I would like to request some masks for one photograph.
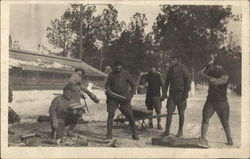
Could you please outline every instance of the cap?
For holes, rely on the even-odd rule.
[[[75,72],[81,71],[83,75],[84,73],[85,75],[85,71],[81,68],[77,68],[76,67]]]
[[[125,66],[123,62],[119,61],[115,61],[113,65],[113,66],[117,66],[120,65],[124,67]]]

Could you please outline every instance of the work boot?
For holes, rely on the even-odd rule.
[[[147,127],[152,128],[153,128],[153,123],[149,122],[149,126]]]
[[[227,145],[232,146],[233,144],[233,140],[232,139],[227,141]]]
[[[226,136],[227,140],[227,144],[231,146],[233,145],[233,141],[231,135],[231,131],[229,127],[224,129]]]
[[[209,147],[211,146],[209,145],[207,140],[205,138],[201,137],[199,138],[199,142],[202,146]]]
[[[133,140],[139,140],[139,138],[137,134],[133,134],[132,137]]]
[[[107,124],[107,134],[106,139],[112,139],[112,132],[113,120],[108,119]]]
[[[76,137],[76,133],[75,135],[72,131],[69,131],[66,133],[68,137]]]
[[[166,131],[161,134],[162,137],[169,136],[169,134],[170,136],[169,131]]]
[[[178,131],[177,135],[175,136],[178,138],[184,137],[183,136],[183,132],[182,131]]]
[[[163,130],[162,126],[159,124],[158,123],[157,129],[159,130]]]
[[[107,140],[108,140],[112,139],[112,135],[108,134],[105,138]]]
[[[159,130],[163,130],[162,126],[161,125],[161,118],[157,118],[157,129]]]
[[[171,135],[170,134],[170,128],[172,120],[172,115],[167,115],[166,122],[166,128],[165,132],[161,134],[162,137],[167,136]]]

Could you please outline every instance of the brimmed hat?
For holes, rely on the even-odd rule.
[[[84,73],[85,75],[85,71],[81,68],[77,68],[76,67],[75,72],[81,71],[83,75]]]
[[[174,54],[170,57],[173,59],[174,58],[179,60],[180,59],[180,55],[176,54]]]
[[[125,66],[123,62],[119,61],[115,61],[113,65],[113,66],[117,66],[120,65],[124,67]]]

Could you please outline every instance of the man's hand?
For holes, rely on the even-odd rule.
[[[56,119],[52,119],[52,128],[57,129],[58,127],[58,120]]]
[[[167,97],[167,95],[163,94],[161,97],[161,101],[164,101]]]
[[[188,97],[188,91],[185,91],[184,94],[183,92],[182,101],[186,100]]]
[[[111,94],[112,92],[110,88],[107,88],[106,90],[106,94]]]
[[[135,94],[131,94],[128,98],[128,101],[131,102],[134,95]]]

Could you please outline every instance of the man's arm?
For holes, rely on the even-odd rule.
[[[185,68],[184,66],[183,72],[184,70],[184,74],[185,86],[185,92],[188,92],[191,88],[191,76],[189,71],[186,66]]]
[[[136,85],[132,77],[129,73],[127,73],[128,79],[127,80],[129,84],[131,87],[131,93],[130,91],[131,97],[133,97],[134,93],[135,95],[136,89]]]
[[[168,71],[164,86],[163,87],[163,95],[162,95],[165,99],[167,97],[167,93],[169,85],[171,81],[171,76],[170,78],[171,74],[171,70],[170,72],[171,67]]]
[[[56,114],[56,107],[57,103],[56,99],[56,98],[52,100],[54,101],[52,101],[49,109],[49,113],[51,120],[56,119],[57,119]]]
[[[216,78],[209,76],[206,74],[202,72],[203,73],[201,73],[204,78],[211,84],[216,86],[220,85],[225,84],[228,82],[229,78],[230,77],[226,74],[223,75],[217,78]]]
[[[111,74],[109,74],[107,80],[105,84],[105,88],[107,92],[111,92],[110,86],[111,82],[111,77],[112,79]]]
[[[160,86],[162,91],[162,96],[164,92],[164,87],[162,75],[159,73],[159,76],[160,80],[159,78],[160,82]]]
[[[140,77],[140,83],[139,81],[140,85],[144,85],[147,81],[148,82],[147,78],[147,74],[143,73],[142,73]]]
[[[56,114],[56,107],[58,104],[56,99],[58,98],[56,98],[52,101],[49,111],[49,113],[52,123],[51,123],[53,128],[56,129],[58,128],[58,122]]]

